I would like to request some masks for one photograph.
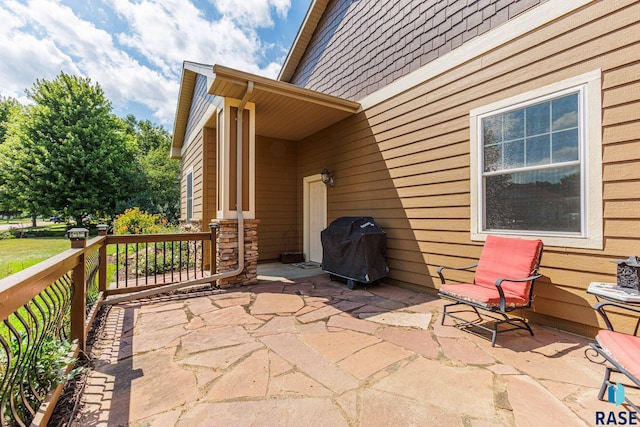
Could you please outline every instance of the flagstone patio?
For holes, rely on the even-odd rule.
[[[582,426],[595,424],[596,411],[624,410],[596,398],[604,368],[587,360],[585,353],[589,339],[534,325],[535,337],[518,331],[499,335],[496,347],[491,347],[489,339],[439,324],[443,301],[424,294],[384,284],[351,290],[323,274],[292,279],[270,278],[254,286],[225,290],[202,290],[112,306],[103,335],[93,347],[94,368],[89,376],[76,425],[85,426],[419,426]]]

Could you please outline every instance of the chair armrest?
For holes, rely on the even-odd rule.
[[[540,274],[535,274],[525,278],[516,279],[506,278],[500,278],[495,281],[495,285],[499,293],[500,301],[500,310],[504,312],[506,309],[506,299],[504,295],[504,292],[502,288],[502,282],[506,281],[509,282],[527,282],[535,280],[543,276]]]
[[[445,284],[445,280],[442,271],[446,269],[455,270],[468,270],[473,268],[477,266],[479,264],[475,263],[474,264],[467,266],[462,267],[458,267],[442,266],[438,267],[437,272],[440,278],[442,284]]]
[[[605,322],[608,330],[613,331],[615,330],[606,312],[604,307],[609,306],[613,306],[621,309],[626,310],[631,312],[640,313],[640,307],[631,306],[616,302],[610,301],[603,301],[598,303],[593,307],[601,316]]]
[[[525,278],[518,279],[506,278],[500,278],[496,280],[495,285],[499,288],[500,288],[503,281],[512,282],[526,282],[538,279],[539,278],[543,276],[540,274],[536,274]]]

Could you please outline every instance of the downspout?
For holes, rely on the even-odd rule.
[[[243,116],[244,108],[249,98],[253,91],[254,85],[253,81],[248,81],[245,93],[237,109],[236,122],[237,126],[236,133],[236,156],[237,164],[236,168],[237,172],[236,185],[236,210],[238,226],[238,268],[228,274],[234,273],[227,277],[232,277],[240,274],[244,269],[245,242],[244,229],[243,204],[243,149]]]
[[[243,149],[243,116],[244,108],[253,91],[254,85],[253,81],[248,81],[246,90],[237,109],[236,120],[236,151],[237,163],[236,167],[237,173],[236,180],[236,203],[238,246],[238,265],[236,269],[231,271],[216,274],[201,278],[184,281],[147,290],[102,301],[102,304],[112,305],[121,302],[133,300],[179,289],[185,287],[208,283],[218,280],[237,276],[244,271],[245,246],[244,223],[242,200],[243,200]]]

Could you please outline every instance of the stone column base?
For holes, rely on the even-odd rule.
[[[232,277],[218,280],[217,285],[223,289],[245,285],[249,285],[258,283],[257,275],[258,245],[257,227],[260,221],[256,219],[251,220],[244,220],[244,235],[245,239],[244,250],[244,269],[239,275]],[[238,257],[237,220],[213,219],[210,223],[218,225],[218,229],[216,242],[217,252],[216,261],[217,267],[216,272],[221,273],[236,270],[238,263]]]

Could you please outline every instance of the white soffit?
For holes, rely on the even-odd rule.
[[[214,64],[213,69],[214,78],[209,90],[209,94],[237,99],[243,99],[249,81],[253,82],[254,88],[247,101],[254,103],[256,107],[256,135],[297,141],[305,138],[348,117],[357,113],[360,109],[359,103],[307,89],[284,82],[259,76]]]

